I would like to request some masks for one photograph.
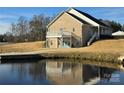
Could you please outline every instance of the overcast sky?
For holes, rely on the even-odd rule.
[[[34,15],[43,14],[47,16],[52,16],[57,14],[60,13],[60,12],[65,10],[69,8],[65,7],[49,7],[31,8],[32,7],[26,8],[13,8],[7,7],[9,8],[4,8],[0,7],[0,34],[2,34],[10,30],[10,24],[13,22],[17,22],[17,21],[20,16],[24,16],[28,19],[29,19]],[[79,7],[75,9],[78,9],[91,15],[97,18],[98,19],[113,20],[122,24],[124,24],[124,8],[108,8],[110,7],[106,8],[102,7],[101,8],[89,7]]]

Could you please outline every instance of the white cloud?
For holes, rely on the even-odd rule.
[[[9,14],[0,14],[0,34],[3,34],[9,31],[10,31],[11,25],[12,22],[16,22],[14,21],[17,20],[19,15]]]
[[[11,15],[0,15],[0,19],[3,18],[15,18],[17,16]]]
[[[0,14],[0,19],[15,19],[19,17],[19,15],[9,14]]]
[[[11,25],[12,22],[16,22],[21,15],[17,14],[0,14],[0,34],[3,34],[9,31],[10,31]],[[25,13],[25,15],[26,15],[26,14]]]

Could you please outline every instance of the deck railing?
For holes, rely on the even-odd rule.
[[[58,37],[67,36],[71,36],[73,34],[71,32],[65,31],[60,32],[62,31],[55,32],[51,31],[48,31],[46,37]]]

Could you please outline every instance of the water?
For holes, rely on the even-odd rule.
[[[54,85],[52,84],[59,85],[63,84],[66,85],[74,85],[81,84],[79,85],[88,84],[100,84],[104,85],[111,84],[124,84],[124,72],[123,65],[111,64],[94,62],[86,61],[77,62],[79,61],[61,60],[43,60],[39,61],[35,60],[34,61],[30,60],[24,61],[19,60],[21,61],[15,61],[1,62],[0,67],[0,84],[3,85],[26,85],[24,84],[29,85],[35,84],[42,85]]]

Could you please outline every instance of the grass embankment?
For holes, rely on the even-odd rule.
[[[119,56],[124,55],[124,39],[112,39],[114,40],[110,39],[112,40],[102,40],[94,42],[93,44],[87,47],[75,48],[62,48],[54,49],[44,48],[45,46],[45,42],[38,41],[38,42],[21,43],[12,44],[4,45],[0,46],[1,51],[2,53],[9,52],[27,52],[38,51],[41,55],[42,56],[46,58],[65,58],[82,59],[90,60],[101,61],[114,62],[118,62],[118,57],[121,57]]]
[[[53,52],[49,53],[41,53],[41,55],[43,58],[50,59],[59,59],[63,58],[70,59],[75,59],[88,60],[101,61],[115,63],[121,63],[118,59],[119,56],[120,58],[120,54],[108,53],[104,53],[100,52],[102,53],[98,52],[100,53],[94,52],[78,52],[80,53],[75,52],[63,53],[64,52],[56,53]]]
[[[119,56],[124,55],[124,39],[120,39],[114,40],[110,39],[112,40],[104,40],[98,41],[94,43],[90,46],[81,48],[77,48],[63,49],[50,49],[51,51],[50,50],[48,54],[47,52],[41,55],[45,56],[43,57],[50,58],[67,58],[82,59],[90,60],[101,61],[115,62],[119,62],[120,64],[120,61],[118,61],[118,57],[121,57]]]
[[[41,49],[45,47],[45,41],[38,41],[36,42],[31,42],[17,43],[11,43],[13,44],[9,43],[11,44],[1,45],[0,48],[0,53],[4,53],[13,52],[29,52],[43,50]]]

